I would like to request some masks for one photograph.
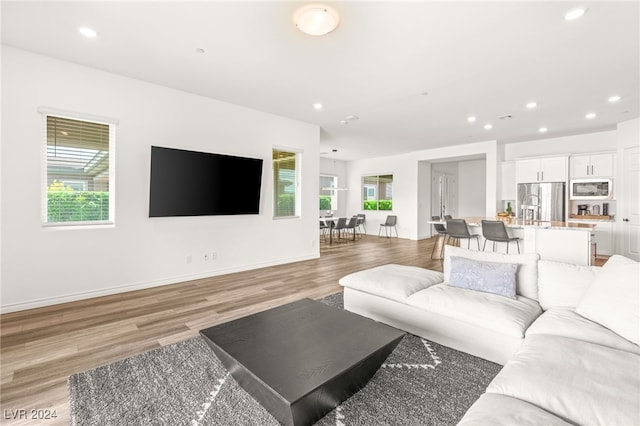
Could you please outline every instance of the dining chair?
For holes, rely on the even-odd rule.
[[[470,248],[470,243],[471,239],[476,239],[478,247],[478,250],[480,250],[479,239],[480,235],[470,233],[466,221],[463,219],[446,219],[446,229],[448,234],[450,238],[455,238],[458,242],[463,239],[467,239],[468,243],[468,248]]]
[[[349,219],[349,221],[345,227],[345,232],[351,232],[352,234],[352,240],[354,241],[356,240],[356,236],[357,220],[359,219],[355,215]]]
[[[518,253],[520,253],[519,243],[520,237],[510,237],[507,232],[504,222],[497,220],[481,220],[482,229],[482,233],[485,240],[482,251],[483,250],[484,252],[487,241],[493,241],[493,250],[495,252],[496,242],[507,242],[507,247],[506,252],[509,253],[509,242],[515,241],[517,244]]]
[[[392,236],[390,229],[392,228],[394,229],[396,234],[396,239],[398,236],[397,228],[396,226],[397,220],[397,216],[393,215],[388,215],[384,223],[380,224],[379,232],[378,236],[380,236],[382,229],[385,229],[385,234],[388,239],[391,235]]]
[[[446,227],[441,223],[434,223],[433,225],[434,229],[437,233],[437,238],[432,250],[431,257],[432,260],[443,260],[443,253],[445,245],[449,236]],[[444,237],[442,243],[440,253],[440,257],[436,258],[433,257],[437,246],[441,236]],[[440,221],[440,216],[432,216],[432,221]]]
[[[322,242],[326,242],[326,238],[327,230],[331,228],[327,225],[326,221],[321,218],[320,218],[319,222],[320,240]]]
[[[333,235],[333,231],[337,231],[338,233],[338,240],[340,239],[341,231],[346,228],[347,222],[347,218],[343,217],[340,217],[335,224],[336,225],[331,228],[331,236]],[[329,240],[333,240],[332,236]]]
[[[358,219],[357,223],[357,227],[360,234],[366,234],[366,215],[364,214],[357,214]]]

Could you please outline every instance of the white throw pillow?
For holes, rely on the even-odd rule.
[[[567,307],[575,309],[586,292],[595,280],[601,268],[593,266],[587,266],[544,260],[538,261],[538,278],[539,300],[541,307],[545,310],[555,307]]]
[[[624,257],[616,255],[611,257],[603,267],[594,282],[584,295],[576,309],[579,314],[609,329],[628,340],[636,344],[640,344],[640,263]]]
[[[447,283],[450,280],[451,266],[450,256],[456,256],[476,260],[490,262],[518,264],[518,270],[516,274],[516,288],[517,294],[531,299],[538,300],[538,265],[539,255],[535,253],[517,254],[505,254],[490,252],[485,252],[455,247],[447,245],[445,248],[444,265],[444,278]]]

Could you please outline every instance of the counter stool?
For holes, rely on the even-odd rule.
[[[446,229],[449,237],[457,240],[466,239],[468,240],[468,248],[470,248],[470,239],[476,239],[478,247],[480,251],[479,240],[480,235],[474,234],[470,234],[466,221],[463,219],[446,219]]]
[[[519,243],[520,237],[509,237],[504,222],[497,220],[481,220],[482,228],[482,233],[485,240],[482,251],[483,250],[484,252],[487,241],[493,241],[493,250],[495,252],[496,242],[507,242],[507,255],[509,252],[509,242],[515,241],[517,244],[518,253],[520,253]]]

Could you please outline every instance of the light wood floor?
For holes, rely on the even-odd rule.
[[[200,329],[306,297],[319,298],[341,291],[337,280],[348,273],[387,263],[397,263],[441,270],[441,262],[429,259],[435,239],[417,241],[367,236],[355,242],[322,244],[319,259],[208,278],[171,285],[25,311],[0,315],[1,375],[1,424],[69,424],[70,420],[67,380],[71,374],[84,371],[198,335]],[[11,411],[20,409],[56,409],[57,417],[54,421],[15,422],[7,419]]]

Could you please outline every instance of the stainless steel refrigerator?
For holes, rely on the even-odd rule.
[[[518,184],[518,189],[516,210],[518,218],[530,220],[549,221],[565,221],[565,182],[554,182],[552,183],[524,183]]]

